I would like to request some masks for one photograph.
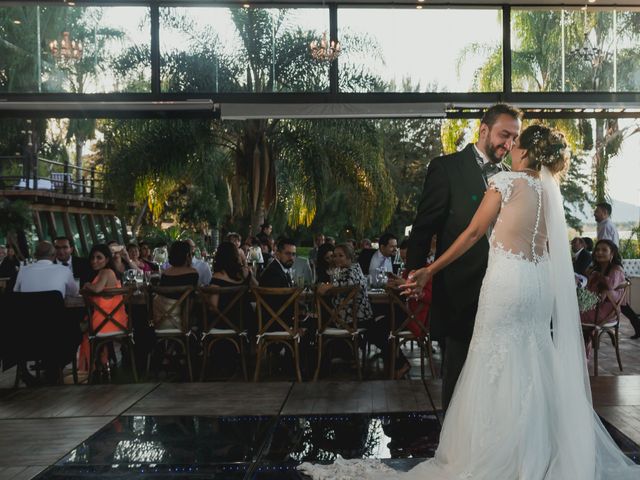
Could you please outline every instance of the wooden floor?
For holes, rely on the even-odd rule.
[[[234,382],[215,382],[186,384],[168,383],[145,383],[129,385],[86,385],[12,389],[12,371],[0,375],[0,479],[31,479],[63,457],[77,445],[120,415],[288,415],[354,413],[384,413],[432,410],[429,394],[440,409],[440,382],[415,380],[388,381],[378,380],[359,382],[327,380],[315,383],[269,382],[254,383]],[[640,446],[640,342],[629,340],[630,330],[625,323],[621,332],[624,372],[619,373],[610,345],[602,346],[600,376],[592,378],[593,401],[597,412]]]

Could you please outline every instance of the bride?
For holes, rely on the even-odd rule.
[[[350,478],[421,480],[628,480],[640,478],[640,469],[620,451],[602,425],[592,406],[562,199],[556,178],[568,168],[569,151],[562,134],[545,126],[535,124],[524,130],[511,154],[513,171],[496,174],[489,182],[489,188],[471,223],[450,248],[432,264],[414,272],[406,287],[416,292],[436,273],[462,255],[492,227],[488,266],[481,290],[474,331],[468,356],[447,412],[435,457],[404,473],[394,472],[378,461],[362,460],[340,460],[329,466],[302,464],[300,469],[315,479]]]

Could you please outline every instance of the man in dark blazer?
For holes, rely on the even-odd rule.
[[[293,279],[290,270],[294,263],[296,255],[296,245],[292,240],[284,238],[278,240],[272,261],[268,264],[259,277],[259,283],[260,287],[276,288],[288,288],[293,286]],[[272,296],[264,299],[275,312],[286,302],[286,297]],[[283,317],[293,316],[294,308],[290,307],[283,313]]]
[[[587,268],[591,265],[592,261],[592,257],[590,252],[586,249],[586,245],[584,241],[581,237],[576,237],[572,240],[571,245],[573,256],[573,266],[574,272],[581,275],[586,276],[586,272]]]
[[[91,267],[88,259],[79,257],[73,255],[75,250],[73,240],[67,237],[61,236],[55,238],[53,243],[55,248],[56,256],[54,263],[62,265],[71,269],[74,278],[79,278],[81,288],[87,283],[93,280],[95,273]]]
[[[433,235],[437,235],[436,259],[446,251],[469,224],[479,206],[487,187],[487,181],[494,174],[507,168],[502,162],[513,146],[520,131],[522,113],[517,109],[508,105],[498,104],[488,109],[481,120],[478,143],[466,145],[462,151],[433,159],[429,164],[421,198],[408,242],[407,267],[414,270],[425,266]],[[442,398],[443,410],[447,408],[466,358],[473,330],[481,285],[487,267],[489,244],[487,235],[462,256],[436,275],[433,280],[433,299],[430,322],[432,338],[437,339],[443,347],[443,387]],[[420,279],[418,275],[416,279],[421,290]]]

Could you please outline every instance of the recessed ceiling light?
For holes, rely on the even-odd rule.
[[[421,5],[417,5],[416,8],[417,9],[422,9],[423,7]]]
[[[17,19],[14,19],[13,22],[14,24],[19,25],[21,24],[21,21]]]
[[[72,1],[68,2],[68,5],[71,6],[75,6],[75,2],[70,2]]]
[[[418,2],[422,3],[426,0],[418,0]]]
[[[247,3],[243,4],[243,8],[250,8],[250,4],[245,4]]]
[[[590,4],[591,3],[595,3],[596,0],[588,0]]]

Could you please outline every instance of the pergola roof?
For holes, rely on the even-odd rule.
[[[464,118],[481,116],[484,108],[497,102],[511,103],[523,109],[526,115],[539,118],[614,117],[640,117],[640,92],[617,93],[605,92],[558,92],[520,93],[511,91],[510,25],[509,14],[512,7],[569,8],[573,9],[584,6],[584,0],[541,0],[534,3],[529,0],[511,0],[507,2],[494,2],[487,0],[429,0],[420,4],[427,8],[477,8],[483,6],[503,9],[503,91],[483,93],[342,93],[337,91],[338,75],[335,65],[330,69],[331,91],[323,93],[163,93],[160,89],[159,69],[160,57],[157,35],[153,30],[154,18],[157,26],[159,6],[239,6],[238,2],[211,0],[173,0],[169,2],[146,0],[114,0],[103,2],[75,0],[76,5],[106,6],[147,5],[151,7],[152,29],[151,41],[152,69],[151,92],[140,94],[115,93],[109,94],[74,94],[62,93],[50,94],[0,93],[0,117],[68,117],[89,118],[114,117],[137,118],[167,118],[220,117],[224,119],[272,118],[401,118],[415,117]],[[329,7],[332,39],[337,35],[337,10],[341,7],[413,7],[419,0],[337,0],[330,2],[312,0],[248,0],[252,6],[290,6]],[[588,7],[636,9],[638,0],[597,0]],[[61,5],[63,0],[45,2],[12,2],[0,1],[0,6],[23,5],[31,3]]]

